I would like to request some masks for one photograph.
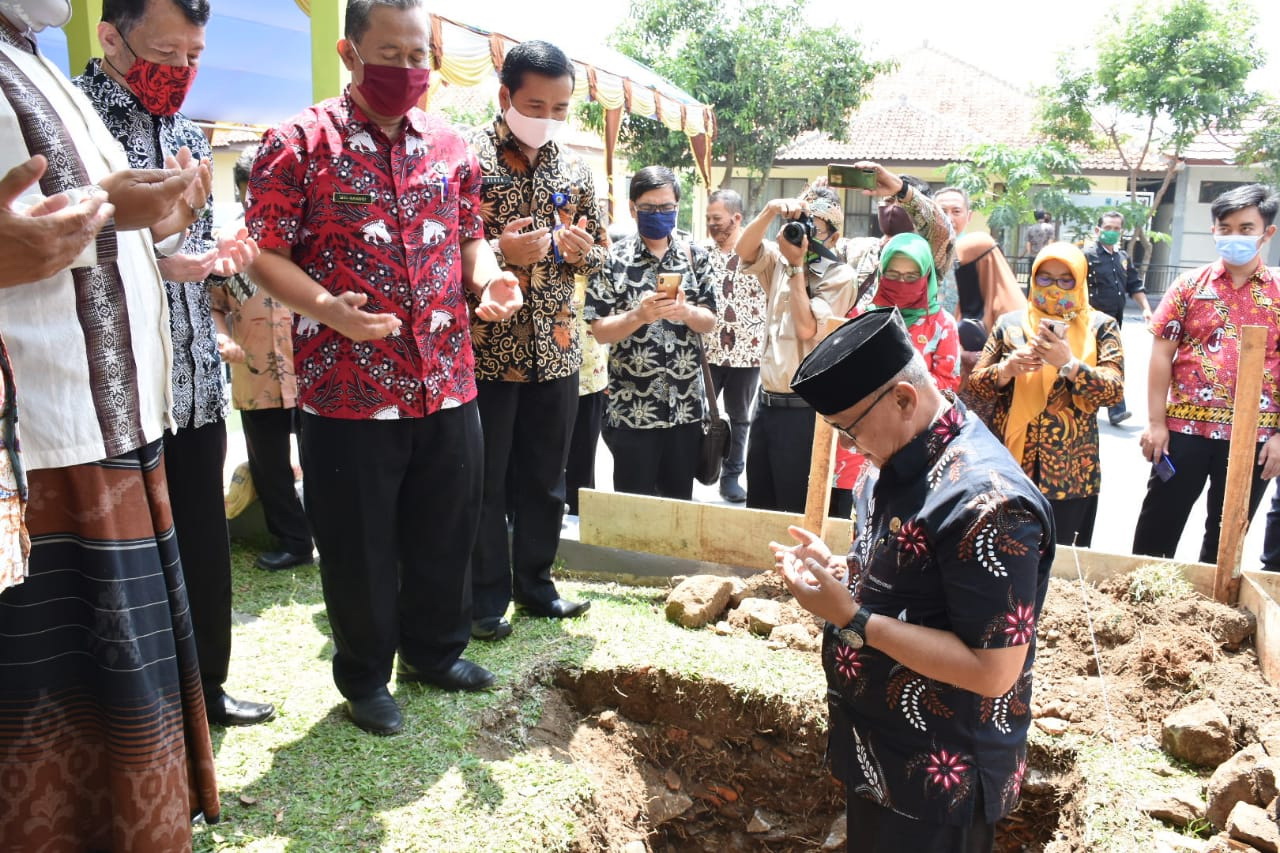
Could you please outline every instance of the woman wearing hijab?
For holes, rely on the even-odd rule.
[[[1097,409],[1116,403],[1123,395],[1123,352],[1118,327],[1112,318],[1089,307],[1086,260],[1083,252],[1072,244],[1057,241],[1043,248],[1032,265],[1028,308],[1000,316],[967,383],[971,394],[994,401],[993,428],[1053,506],[1057,543],[1087,547],[1091,544],[1100,481]]]
[[[878,287],[872,300],[872,308],[897,308],[902,315],[908,334],[917,350],[921,353],[940,390],[955,391],[959,386],[959,344],[954,317],[941,309],[932,249],[928,241],[914,233],[899,233],[886,243],[880,254]],[[863,456],[842,446],[837,450],[835,478],[831,501],[831,515],[847,519],[852,509],[853,490],[866,464]],[[849,313],[851,317],[863,312],[856,308]]]

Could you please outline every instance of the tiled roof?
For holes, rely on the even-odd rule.
[[[775,163],[827,162],[872,159],[887,163],[938,164],[962,160],[967,149],[979,143],[1004,143],[1024,148],[1041,140],[1035,130],[1039,102],[1033,94],[950,55],[928,48],[903,52],[898,68],[875,79],[869,99],[851,116],[849,139],[837,142],[830,135],[813,131],[802,134],[778,153]],[[1118,156],[1106,150],[1082,154],[1082,166],[1089,171],[1121,171],[1124,167]],[[1158,169],[1160,164],[1149,161],[1148,169]]]
[[[1243,143],[1247,135],[1261,126],[1261,119],[1247,119],[1242,124],[1241,128],[1236,130],[1223,130],[1214,126],[1199,134],[1185,150],[1182,156],[1186,161],[1201,164],[1230,164],[1234,162],[1235,153]]]

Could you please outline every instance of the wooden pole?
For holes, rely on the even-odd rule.
[[[1240,330],[1239,361],[1225,494],[1220,529],[1220,537],[1214,585],[1214,599],[1233,606],[1239,597],[1241,552],[1248,521],[1248,504],[1257,449],[1256,443],[1267,329],[1261,326],[1245,326]]]
[[[823,537],[828,511],[831,487],[831,472],[834,466],[835,444],[833,427],[820,415],[815,415],[815,421],[803,527]],[[846,318],[832,318],[828,320],[825,329],[820,331],[820,340],[845,323]]]

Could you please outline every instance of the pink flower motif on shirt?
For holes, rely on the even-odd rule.
[[[856,650],[841,642],[836,648],[835,667],[838,674],[847,681],[851,681],[857,678],[863,665]]]
[[[1019,603],[1010,611],[1005,614],[1004,618],[1005,624],[1002,633],[1009,638],[1009,645],[1020,645],[1029,643],[1035,634],[1035,618],[1034,607],[1030,604]]]
[[[941,750],[929,754],[927,764],[925,768],[929,781],[948,791],[964,782],[964,776],[971,769],[964,757],[957,753],[953,753],[946,750]]]
[[[897,532],[896,537],[897,547],[903,552],[919,558],[926,556],[929,548],[925,530],[918,520],[912,520],[905,523]]]

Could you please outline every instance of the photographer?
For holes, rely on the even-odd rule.
[[[773,199],[743,231],[736,248],[749,274],[755,275],[764,287],[767,307],[766,338],[760,366],[760,389],[750,431],[747,459],[747,503],[748,507],[797,512],[804,511],[814,419],[812,408],[790,389],[790,382],[801,361],[817,344],[829,317],[841,317],[850,309],[854,295],[852,270],[831,252],[843,222],[843,211],[835,193],[823,186],[811,190],[809,199]],[[776,243],[762,238],[776,216],[785,220]]]

